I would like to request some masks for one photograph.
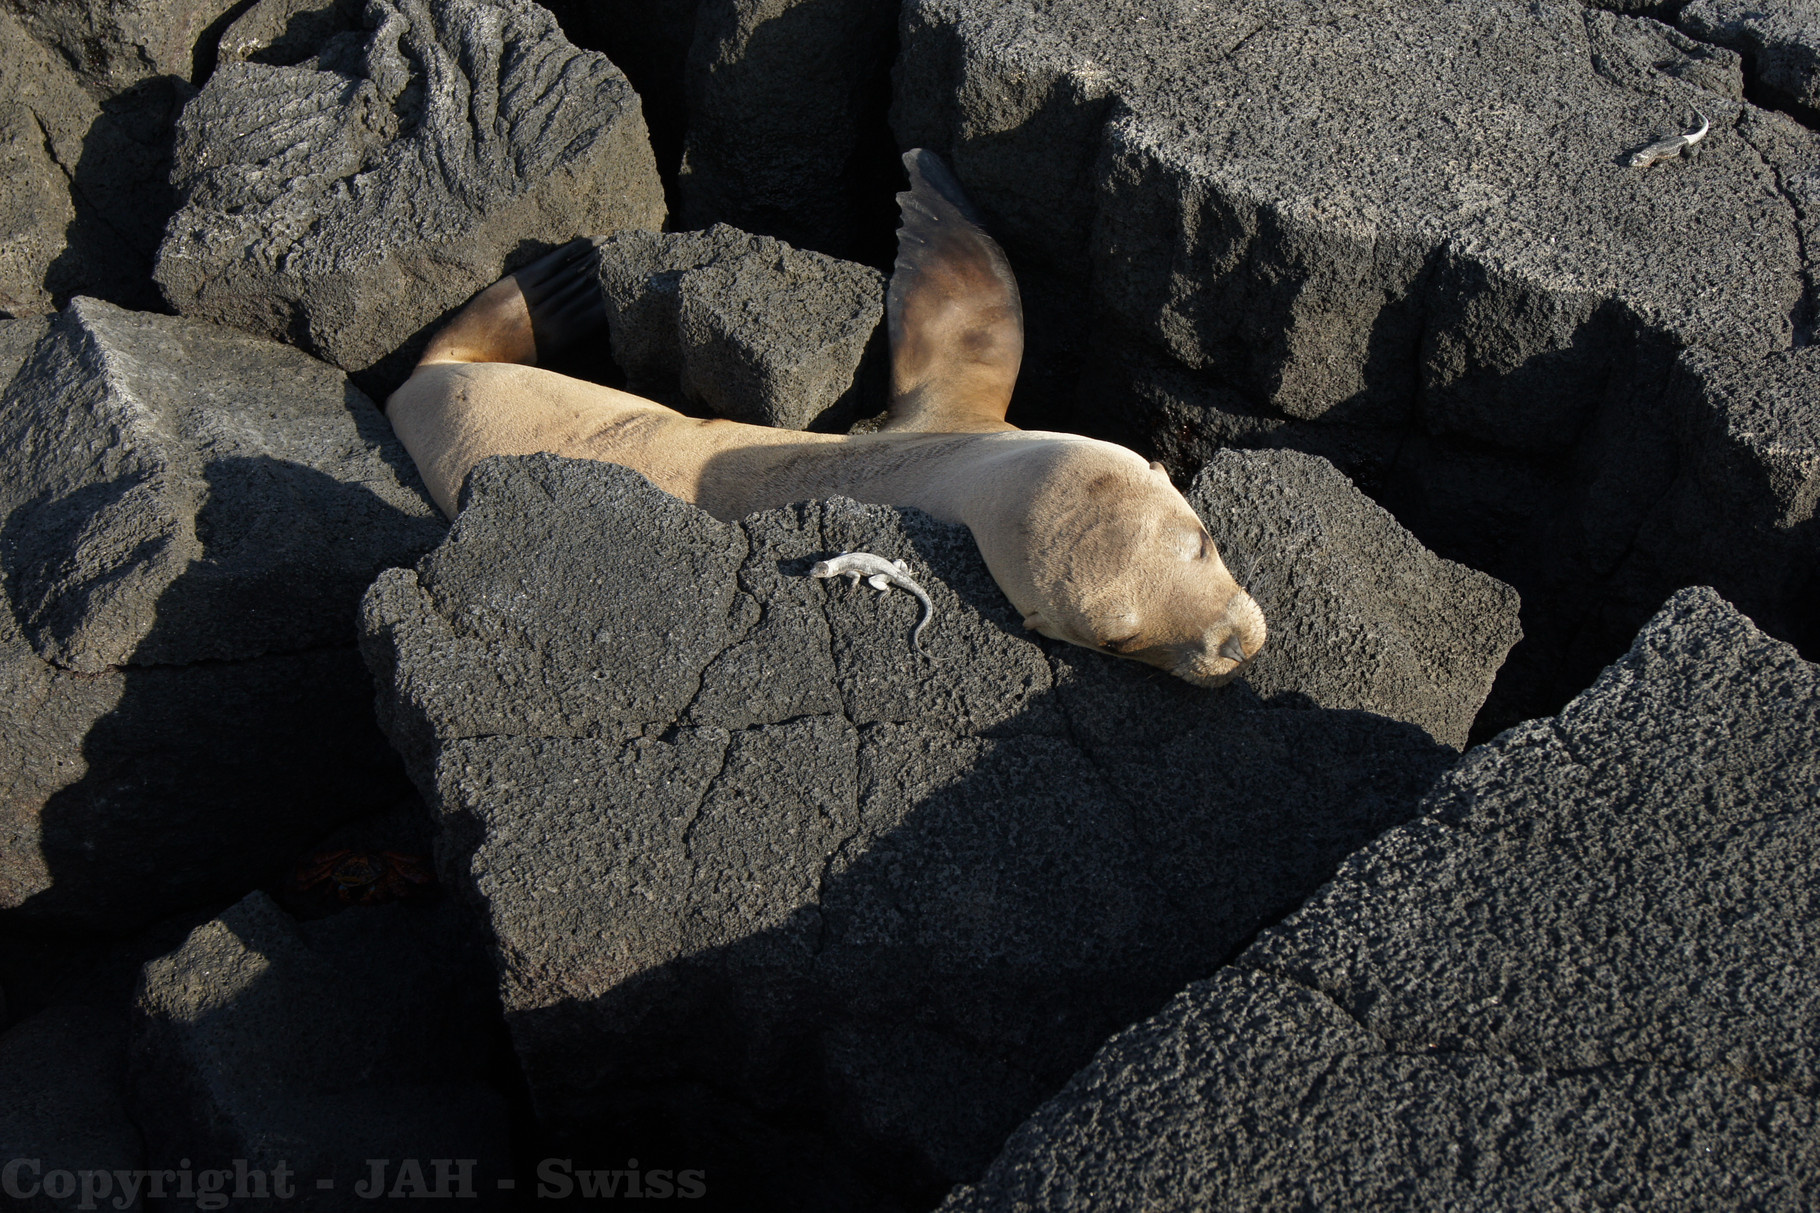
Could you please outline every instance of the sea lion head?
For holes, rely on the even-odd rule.
[[[1078,439],[1054,453],[1042,475],[1034,479],[1021,529],[1024,567],[999,580],[1019,587],[1012,600],[1023,612],[1025,626],[1053,638],[1154,665],[1199,686],[1219,686],[1229,681],[1260,652],[1267,634],[1262,610],[1229,573],[1210,535],[1159,463],[1148,464],[1126,448]]]

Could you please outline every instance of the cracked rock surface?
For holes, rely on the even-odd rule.
[[[1297,695],[1291,666],[1279,667],[1280,703],[1240,685],[1209,693],[1142,666],[1026,636],[966,533],[917,513],[838,500],[797,505],[725,525],[617,466],[541,456],[481,463],[448,540],[415,568],[384,573],[364,601],[365,654],[380,686],[380,719],[442,817],[438,865],[488,925],[508,1024],[542,1117],[594,1124],[706,1090],[709,1105],[759,1124],[733,1174],[770,1176],[763,1153],[783,1125],[814,1126],[860,1158],[885,1159],[894,1191],[927,1194],[977,1172],[1008,1130],[1105,1039],[1316,887],[1343,855],[1406,813],[1453,754],[1415,726],[1369,713],[1310,707],[1346,676]],[[1254,455],[1253,481],[1320,484],[1333,563],[1387,561],[1413,586],[1437,571],[1348,512],[1345,481]],[[920,659],[908,647],[914,600],[807,578],[811,562],[845,549],[905,559],[936,605]],[[1411,660],[1394,644],[1340,648],[1318,660],[1356,666],[1352,686],[1373,687],[1365,667]],[[1473,582],[1488,633],[1511,627],[1507,590]],[[1328,609],[1286,583],[1278,615]]]
[[[1675,19],[1680,29],[1702,40],[1735,49],[1743,55],[1747,77],[1765,101],[1780,107],[1796,108],[1810,115],[1820,107],[1820,11],[1802,0],[1694,0],[1681,9]]]
[[[793,429],[845,430],[856,418],[881,412],[885,397],[884,276],[876,270],[718,224],[704,231],[676,233],[627,232],[600,240],[599,270],[614,360],[627,376],[627,389],[661,400],[688,401],[731,420]]]
[[[361,377],[362,385],[381,395],[403,380],[429,330],[449,311],[539,250],[582,234],[662,226],[663,198],[637,97],[624,77],[604,56],[570,46],[549,13],[528,0],[378,0],[356,22],[306,46],[287,45],[280,62],[224,61],[178,121],[173,177],[184,199],[159,250],[156,279],[175,310],[288,341]]]
[[[1813,881],[1820,796],[1820,669],[1762,633],[1708,588],[1677,593],[1643,629],[1630,651],[1556,718],[1532,721],[1467,754],[1427,795],[1420,816],[1349,857],[1326,888],[1210,980],[1191,986],[1155,1017],[1119,1035],[1014,1137],[983,1181],[952,1196],[947,1211],[1484,1204],[1507,1208],[1724,1206],[1802,1208],[1820,1184],[1820,1045],[1811,942],[1820,914]]]
[[[0,721],[0,816],[11,842],[0,853],[0,905],[96,925],[132,924],[248,882],[334,823],[388,803],[398,792],[396,768],[364,707],[368,687],[353,649],[354,603],[377,570],[427,550],[445,531],[403,451],[376,409],[338,371],[293,349],[214,326],[79,299],[53,321],[13,321],[0,328],[0,349],[22,346],[13,336],[40,334],[0,399],[0,442],[9,466],[0,484],[0,569],[7,597],[0,615],[0,667],[10,689]]]

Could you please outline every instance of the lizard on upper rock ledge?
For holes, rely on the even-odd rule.
[[[908,575],[908,566],[902,561],[891,561],[875,554],[860,552],[844,552],[828,560],[818,562],[810,569],[810,577],[827,578],[846,575],[854,586],[864,576],[869,586],[885,594],[893,584],[915,595],[921,604],[922,612],[911,634],[912,649],[920,653],[919,636],[933,614],[933,604],[923,588]]]
[[[1634,168],[1647,168],[1662,160],[1676,157],[1685,149],[1699,142],[1710,130],[1710,122],[1697,109],[1693,111],[1700,120],[1700,126],[1694,131],[1669,136],[1651,143],[1632,154],[1626,164]]]

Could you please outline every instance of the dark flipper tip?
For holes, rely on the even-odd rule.
[[[598,254],[596,243],[586,237],[572,240],[517,271],[513,275],[526,302],[540,363],[574,346],[580,340],[599,331],[608,321],[597,272]]]

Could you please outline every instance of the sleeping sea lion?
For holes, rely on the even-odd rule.
[[[1163,469],[1124,447],[1076,435],[1016,429],[1004,420],[1022,355],[1023,321],[1017,287],[1004,253],[987,234],[940,158],[919,148],[904,155],[912,188],[898,196],[903,222],[886,306],[892,361],[887,423],[876,433],[837,436],[694,418],[635,395],[537,368],[536,362],[605,324],[589,241],[577,241],[485,289],[433,337],[410,379],[387,400],[386,413],[440,507],[451,516],[467,471],[487,455],[545,453],[618,462],[724,521],[801,500],[840,495],[871,503],[914,507],[969,528],[992,575],[1030,628],[1053,638],[1145,662],[1200,685],[1223,684],[1258,653],[1266,638],[1263,614],[1227,571],[1213,541]]]

